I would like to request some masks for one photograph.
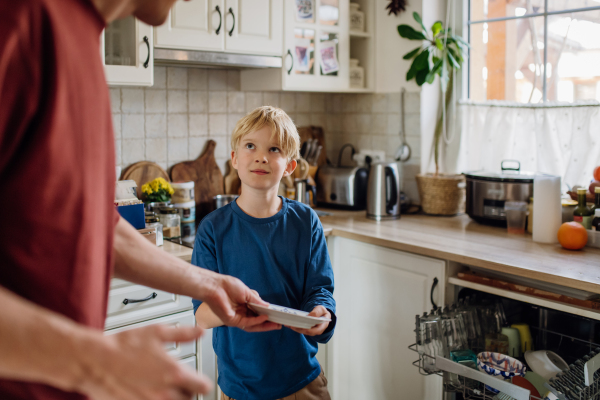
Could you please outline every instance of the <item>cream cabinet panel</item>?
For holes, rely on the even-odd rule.
[[[101,36],[101,55],[104,65],[106,78],[108,85],[120,85],[151,86],[153,82],[153,42],[152,27],[141,22],[131,16],[120,20],[117,20],[108,25]]]
[[[188,1],[178,0],[171,10],[166,22],[155,29],[155,47],[192,50],[224,51],[225,29],[224,23],[225,13],[223,0],[192,0]]]
[[[411,364],[417,355],[407,347],[415,342],[414,324],[415,316],[431,309],[431,296],[438,305],[442,304],[444,297],[445,261],[438,260],[338,237],[331,237],[329,243],[334,268],[335,282],[335,294],[338,321],[335,334],[327,347],[328,368],[330,387],[334,400],[384,399],[442,400],[443,388],[441,377],[423,377]],[[439,282],[431,292],[436,277]]]
[[[281,56],[283,43],[282,37],[283,29],[283,0],[226,0],[225,23],[226,30],[225,47],[225,52]]]

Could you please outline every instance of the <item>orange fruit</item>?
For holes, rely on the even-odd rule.
[[[576,222],[566,222],[561,225],[558,231],[557,235],[559,243],[566,249],[573,250],[578,250],[582,248],[586,245],[588,238],[588,234],[585,228],[580,223]]]
[[[600,166],[598,166],[594,169],[593,174],[594,178],[596,181],[600,181]]]

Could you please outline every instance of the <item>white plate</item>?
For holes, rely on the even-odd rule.
[[[316,317],[308,316],[308,312],[271,304],[267,307],[252,303],[248,303],[249,308],[260,315],[268,315],[268,320],[275,323],[302,329],[309,329],[321,323],[331,321],[331,319],[323,317]]]

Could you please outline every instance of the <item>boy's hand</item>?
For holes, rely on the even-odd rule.
[[[303,329],[286,326],[288,328],[298,333],[303,334],[309,336],[314,336],[322,334],[327,328],[329,324],[329,320],[322,323],[317,325],[316,325],[309,329]],[[325,317],[331,319],[331,314],[325,307],[318,305],[307,315],[313,317]]]

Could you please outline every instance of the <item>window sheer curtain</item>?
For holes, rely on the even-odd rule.
[[[488,101],[484,103],[461,101],[459,105],[461,124],[457,168],[459,172],[479,170],[499,171],[502,160],[508,159],[521,161],[521,170],[542,172],[561,176],[563,185],[588,185],[592,177],[593,169],[600,164],[600,103],[550,104],[526,104],[501,101]]]

